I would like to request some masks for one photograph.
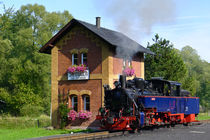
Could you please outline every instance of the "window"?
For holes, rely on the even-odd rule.
[[[132,66],[132,61],[130,60],[128,60],[128,65],[129,67]]]
[[[79,111],[77,110],[78,106],[78,99],[76,95],[74,95],[71,97],[72,107],[75,111]]]
[[[126,59],[123,59],[123,65],[125,68],[126,64]]]
[[[90,111],[90,96],[89,95],[85,95],[83,96],[84,106],[84,110]]]
[[[87,65],[87,53],[82,53],[81,56],[81,64]]]
[[[72,65],[78,65],[78,61],[77,63],[78,58],[78,54],[72,54]]]

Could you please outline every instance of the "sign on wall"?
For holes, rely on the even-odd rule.
[[[88,80],[89,78],[89,70],[85,70],[84,72],[76,72],[72,73],[68,72],[68,80]]]

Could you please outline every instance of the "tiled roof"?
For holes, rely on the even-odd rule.
[[[50,51],[54,42],[58,39],[59,39],[62,34],[71,27],[72,24],[77,23],[81,24],[82,25],[100,37],[106,41],[114,47],[118,47],[127,48],[131,53],[134,52],[139,52],[151,54],[155,54],[149,50],[145,48],[141,45],[135,41],[131,39],[125,35],[119,32],[107,29],[108,28],[102,28],[104,27],[97,28],[97,26],[86,22],[75,19],[73,19],[64,27],[53,37],[40,49],[40,52],[46,53],[50,53]]]

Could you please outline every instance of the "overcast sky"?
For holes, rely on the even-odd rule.
[[[201,58],[209,62],[210,62],[210,0],[126,0],[58,0],[0,0],[0,13],[3,13],[3,3],[7,8],[14,6],[15,10],[19,9],[21,5],[32,4],[39,4],[44,5],[47,11],[58,11],[62,12],[67,9],[75,18],[91,23],[95,24],[95,17],[100,15],[101,19],[101,25],[107,28],[120,31],[124,33],[141,44],[146,47],[148,41],[152,43],[152,39],[157,32],[161,38],[162,37],[171,41],[174,45],[174,47],[180,49],[185,46],[189,45],[195,49],[196,49]]]

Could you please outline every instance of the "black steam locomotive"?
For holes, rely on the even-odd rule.
[[[161,78],[153,78],[147,81],[140,78],[135,78],[132,80],[126,80],[126,76],[120,75],[119,81],[114,82],[115,88],[111,89],[109,85],[104,85],[105,94],[104,105],[105,107],[99,110],[100,114],[96,118],[101,121],[101,128],[108,130],[132,130],[139,129],[145,126],[163,125],[167,124],[167,125],[179,123],[187,123],[195,121],[195,117],[199,112],[199,98],[195,97],[191,97],[189,92],[181,89],[181,84],[177,82],[173,81],[164,80]]]

